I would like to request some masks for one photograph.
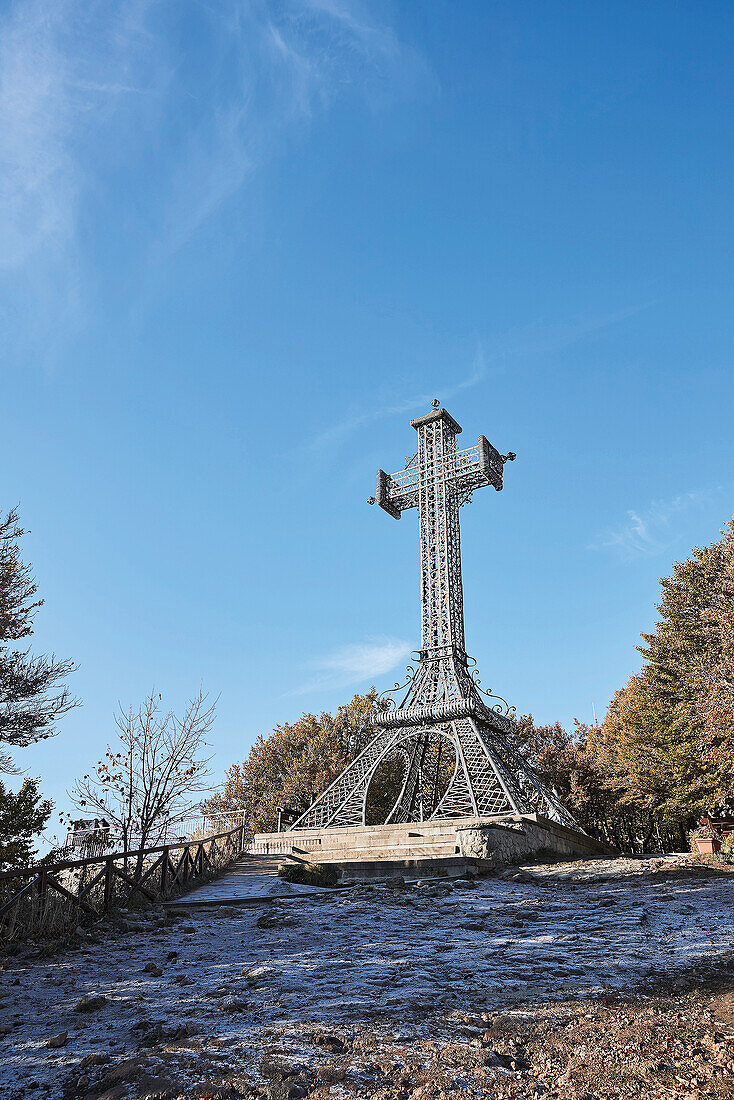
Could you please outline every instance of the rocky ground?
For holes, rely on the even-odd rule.
[[[445,1097],[586,1100],[622,1097],[734,1098],[734,877],[696,866],[684,856],[656,860],[591,861],[510,870],[501,877],[389,887],[364,887],[250,907],[128,915],[53,955],[36,948],[5,959],[0,998],[0,1095],[7,1100],[244,1097],[268,1100],[361,1096],[381,1100],[440,1100]]]

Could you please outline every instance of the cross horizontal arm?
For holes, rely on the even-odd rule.
[[[376,503],[395,518],[399,520],[401,511],[418,506],[420,486],[427,481],[441,481],[454,487],[462,497],[478,488],[491,485],[498,491],[502,489],[503,463],[516,457],[511,453],[503,457],[484,436],[480,436],[477,446],[447,454],[427,468],[421,467],[415,458],[402,470],[390,475],[378,469],[376,496],[370,499],[370,503]]]

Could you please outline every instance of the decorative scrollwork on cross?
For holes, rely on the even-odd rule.
[[[509,704],[505,698],[493,692],[482,687],[476,660],[472,657],[467,657],[467,664],[471,679],[473,683],[482,695],[489,699],[496,699],[498,702],[490,708],[495,712],[509,718],[514,718],[516,715],[516,707]]]
[[[397,701],[394,697],[395,694],[405,691],[413,681],[417,670],[417,666],[409,663],[406,667],[407,680],[402,684],[396,682],[393,687],[382,692],[376,699],[375,704],[379,711],[388,711],[396,709],[397,705]]]

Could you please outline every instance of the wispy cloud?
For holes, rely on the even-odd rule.
[[[502,374],[511,362],[559,350],[574,344],[638,314],[653,303],[645,302],[605,314],[568,318],[558,321],[539,320],[492,338],[487,349],[484,342],[477,337],[475,354],[467,374],[458,381],[445,384],[446,378],[452,378],[455,367],[448,364],[444,381],[437,381],[433,390],[426,388],[399,396],[394,393],[376,394],[372,409],[347,414],[324,431],[316,434],[305,445],[310,458],[325,458],[355,432],[368,425],[392,416],[427,409],[432,399],[437,396],[444,404],[458,394],[479,384],[491,377]]]
[[[163,53],[155,54],[145,23],[152,0],[133,0],[122,6],[94,0],[17,0],[6,8],[0,22],[0,268],[6,336],[15,329],[34,335],[40,344],[48,331],[77,322],[82,312],[83,255],[82,231],[84,199],[99,187],[100,136],[114,129],[119,115],[136,116],[141,109],[141,95],[155,87],[154,72],[161,70]]]
[[[103,0],[13,0],[0,16],[0,267],[17,310],[25,303],[27,316],[54,303],[52,322],[67,316],[72,301],[79,307],[98,252],[106,247],[138,249],[138,261],[164,262],[243,186],[249,175],[293,140],[301,140],[311,120],[337,100],[354,96],[374,110],[423,82],[428,71],[420,56],[398,41],[394,31],[354,0],[234,0],[227,4],[204,5],[194,0],[129,0],[123,5]],[[119,172],[123,168],[133,202],[115,213],[125,235],[92,243],[90,206],[109,215],[112,203],[119,203]],[[207,64],[195,63],[199,49]]]
[[[547,354],[564,349],[596,335],[639,314],[654,304],[653,299],[601,314],[577,315],[559,319],[540,318],[527,325],[521,326],[493,339],[488,362]]]
[[[478,384],[487,377],[487,366],[481,341],[477,341],[476,351],[468,372],[464,377],[448,386],[437,387],[434,391],[428,389],[399,396],[394,393],[378,395],[370,409],[348,414],[325,430],[313,436],[305,445],[310,458],[322,458],[335,449],[358,429],[390,417],[417,411],[426,411],[433,399],[437,397],[442,403],[448,401],[457,394]]]
[[[300,140],[312,119],[338,99],[353,96],[376,108],[424,81],[428,71],[420,56],[399,42],[391,27],[378,23],[370,12],[353,0],[287,0],[276,5],[265,0],[249,0],[224,8],[210,8],[209,31],[213,73],[228,73],[225,82],[214,76],[210,85],[187,90],[201,102],[198,110],[191,108],[192,124],[176,170],[174,192],[168,196],[165,232],[157,243],[162,251],[178,248],[220,205],[241,188],[249,174],[278,153],[289,139]]]
[[[677,535],[675,520],[690,510],[709,504],[714,494],[711,489],[684,493],[670,500],[653,502],[646,510],[629,510],[626,514],[626,520],[618,526],[607,530],[589,545],[588,549],[613,551],[622,561],[630,561],[642,556],[651,556],[663,552],[671,546]]]
[[[288,694],[303,695],[317,691],[354,686],[378,680],[410,657],[411,647],[408,642],[388,636],[368,637],[364,642],[348,644],[310,662],[308,666],[310,673],[308,681]]]

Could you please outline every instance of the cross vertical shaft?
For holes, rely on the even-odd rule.
[[[459,514],[459,498],[456,464],[457,449],[456,436],[462,430],[449,414],[439,410],[411,421],[419,436],[418,465],[418,495],[421,602],[421,650],[428,659],[454,654],[464,656],[465,648]]]

